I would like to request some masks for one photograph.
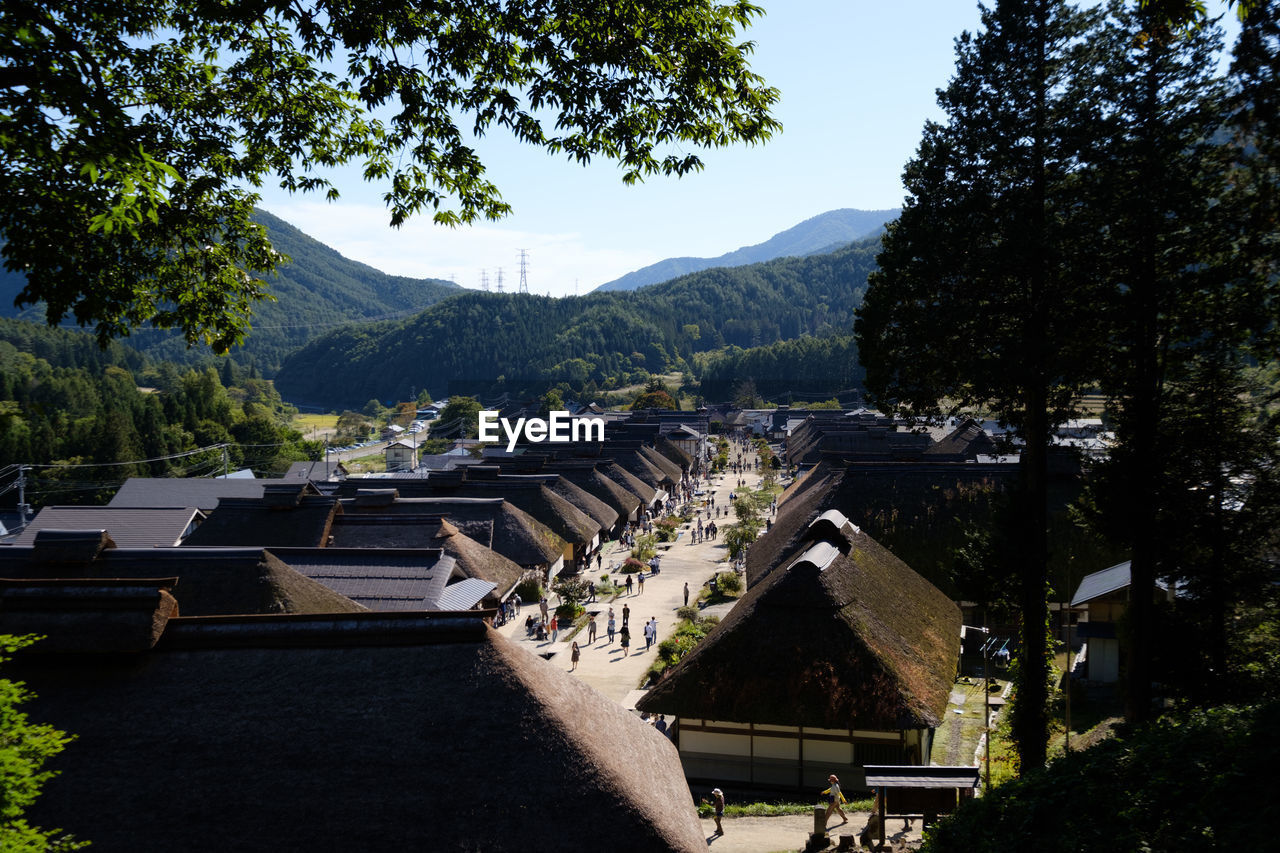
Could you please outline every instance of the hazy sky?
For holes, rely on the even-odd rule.
[[[810,217],[837,208],[885,209],[901,205],[901,168],[915,150],[925,119],[940,117],[934,94],[952,75],[955,36],[979,23],[977,4],[968,0],[757,0],[768,11],[744,36],[757,43],[751,67],[782,92],[775,114],[784,127],[769,143],[708,151],[704,171],[680,179],[655,177],[642,184],[624,186],[619,168],[603,160],[586,168],[517,143],[497,130],[476,146],[492,179],[515,212],[506,219],[453,229],[434,225],[425,215],[397,230],[390,228],[380,185],[363,183],[356,172],[338,178],[342,199],[331,204],[316,196],[294,196],[264,188],[261,206],[347,256],[392,274],[452,279],[465,287],[478,288],[485,270],[493,289],[501,267],[506,291],[517,289],[520,249],[526,249],[529,291],[560,296],[585,292],[630,271],[671,256],[713,257],[761,241]]]

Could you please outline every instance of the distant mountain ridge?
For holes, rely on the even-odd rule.
[[[464,290],[455,283],[436,279],[417,279],[391,275],[346,257],[274,215],[259,209],[253,219],[266,227],[273,247],[292,259],[267,280],[268,289],[277,301],[262,301],[253,307],[252,331],[244,346],[232,350],[233,357],[250,358],[264,374],[271,377],[288,354],[330,329],[348,323],[405,317]],[[124,342],[158,359],[181,361],[207,354],[207,348],[188,351],[180,335],[140,328]],[[0,317],[18,317],[36,322],[44,321],[43,307],[26,307],[20,312],[12,306],[15,297],[25,285],[25,277],[0,269]]]
[[[716,267],[736,267],[786,257],[829,253],[842,246],[872,235],[900,213],[897,209],[868,211],[855,209],[836,209],[813,217],[756,245],[744,247],[715,258],[678,257],[666,259],[632,272],[598,287],[594,291],[625,291],[663,282],[694,272]]]

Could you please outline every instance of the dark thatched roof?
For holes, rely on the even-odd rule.
[[[40,825],[63,827],[104,853],[157,849],[189,851],[434,851],[465,853],[706,851],[706,846],[676,751],[665,737],[569,674],[482,626],[478,618],[449,614],[370,614],[330,618],[172,619],[160,644],[143,658],[28,655],[13,662],[13,670],[38,696],[23,710],[77,735],[78,741],[50,764],[59,773],[27,815]]]
[[[104,548],[94,560],[77,565],[39,559],[39,545],[0,547],[0,577],[22,579],[178,578],[172,593],[183,616],[301,613],[338,613],[363,611],[361,606],[287,566],[262,548]]]
[[[395,515],[419,516],[424,515],[444,516],[462,533],[524,567],[552,564],[563,557],[566,544],[557,534],[502,498],[460,498],[456,497],[408,498],[364,503],[358,497],[343,501],[341,525],[395,523]]]
[[[924,451],[924,456],[931,460],[963,461],[976,459],[980,455],[996,455],[1000,449],[995,440],[985,432],[981,424],[970,418],[966,418],[950,433]]]
[[[616,456],[610,456],[601,469],[604,474],[640,499],[646,507],[651,506],[656,498],[659,488],[660,479],[655,468],[632,454],[626,454],[625,459],[646,471],[647,479],[636,474]]]
[[[936,727],[942,720],[954,675],[960,640],[960,610],[947,597],[864,533],[854,531],[842,517],[818,522],[778,569],[766,574],[707,637],[678,663],[671,673],[637,703],[637,709],[714,720],[841,729],[892,730]]]
[[[189,546],[260,546],[309,547],[325,544],[337,507],[336,498],[320,496],[306,496],[294,501],[275,500],[271,495],[260,498],[223,498],[204,523],[183,543]]]
[[[487,581],[496,585],[495,598],[503,601],[519,582],[525,572],[522,566],[463,533],[439,513],[426,512],[417,514],[400,512],[386,515],[367,513],[339,514],[333,529],[333,547],[365,549],[370,548],[439,548],[455,560],[457,569],[465,577]],[[485,540],[492,538],[486,533]]]
[[[680,465],[674,462],[654,447],[646,445],[639,448],[639,453],[651,464],[658,468],[671,483],[679,483],[683,479],[684,473]]]

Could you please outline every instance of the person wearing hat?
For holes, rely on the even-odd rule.
[[[833,811],[837,812],[842,819],[840,826],[848,822],[848,819],[841,807],[845,799],[841,791],[839,781],[837,775],[831,774],[828,779],[830,787],[822,792],[828,798],[828,805],[824,818],[824,822],[829,819]]]
[[[723,835],[722,821],[725,804],[725,799],[722,790],[718,788],[713,788],[712,794],[714,809],[714,818],[716,826],[715,835]]]

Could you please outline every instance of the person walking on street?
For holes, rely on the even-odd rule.
[[[597,630],[595,616],[594,614],[588,616],[588,644],[592,644],[595,642]]]
[[[828,805],[824,817],[824,828],[833,811],[839,814],[842,819],[840,826],[849,822],[841,807],[845,800],[840,788],[839,779],[833,774],[828,777],[830,787],[822,792],[827,798]]]
[[[628,626],[624,624],[619,634],[621,647],[625,657],[629,652],[630,634]]]
[[[576,641],[572,643],[571,656],[571,671],[575,671],[579,663],[581,651],[577,642]]]
[[[616,625],[614,610],[610,607],[608,612],[607,631],[610,646],[614,640]]]
[[[643,594],[645,581],[645,576],[642,571],[638,576],[638,594]]]
[[[683,588],[683,600],[684,606],[688,607],[689,599],[689,587],[686,581]]]
[[[558,616],[553,614],[549,626],[549,630],[551,634],[551,641],[553,642],[557,641],[559,624],[558,623]]]
[[[624,604],[622,611],[622,627],[625,628],[629,627],[629,616],[630,612],[629,605]]]
[[[631,596],[633,592],[633,580],[632,575],[628,574],[626,578],[625,584],[628,596]]]

